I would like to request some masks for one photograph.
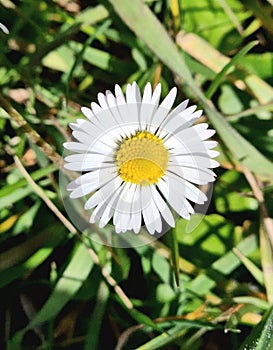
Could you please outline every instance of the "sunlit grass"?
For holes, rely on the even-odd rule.
[[[158,1],[123,0],[95,1],[90,5],[83,1],[0,1],[0,21],[4,26],[0,33],[0,171],[0,278],[2,307],[0,313],[2,329],[0,347],[11,349],[146,349],[245,349],[270,349],[273,343],[267,335],[272,326],[273,209],[272,74],[272,23],[270,1],[261,3],[254,1]],[[81,117],[80,107],[96,100],[98,92],[113,89],[115,82],[122,86],[135,80],[142,89],[149,80],[154,87],[160,81],[164,97],[175,84],[179,90],[177,103],[187,98],[204,110],[204,117],[217,131],[220,168],[216,170],[218,176],[206,214],[201,206],[190,222],[178,219],[174,230],[151,244],[129,249],[110,247],[98,244],[84,232],[79,232],[64,209],[58,175],[62,161],[63,143],[71,137],[67,124]],[[94,234],[100,235],[99,228],[93,226]],[[106,227],[103,234],[111,234],[111,229]]]

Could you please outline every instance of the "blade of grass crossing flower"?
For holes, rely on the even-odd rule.
[[[179,264],[179,247],[176,232],[177,231],[173,229],[169,231],[168,236],[170,242],[171,252],[171,256],[172,266],[176,283],[176,284],[179,288],[180,282],[179,273],[180,269]]]
[[[263,286],[264,284],[263,272],[249,259],[242,254],[237,248],[233,248],[233,251],[241,261],[247,269],[249,271],[259,284]]]
[[[211,122],[226,145],[236,159],[258,174],[271,178],[273,171],[273,163],[266,158],[251,144],[239,134],[215,108],[210,101],[208,101],[202,92],[195,84],[190,72],[177,48],[162,25],[148,7],[140,0],[135,0],[132,2],[128,2],[121,0],[109,0],[115,10],[123,20],[136,34],[140,38],[144,41],[147,45],[157,56],[160,60],[164,63],[187,84],[195,95],[202,103],[208,115]]]
[[[206,93],[206,98],[211,99],[214,94],[225,76],[229,69],[235,65],[240,59],[241,58],[247,54],[252,48],[258,44],[258,41],[254,41],[249,43],[232,58],[222,69],[217,75],[212,83]]]
[[[265,316],[261,323],[258,324],[247,338],[240,348],[240,350],[271,350],[273,347],[273,339],[272,335],[273,323],[273,308],[271,308]]]
[[[273,257],[272,246],[271,246],[269,238],[266,232],[265,228],[261,222],[260,227],[260,242],[261,258],[262,267],[263,269],[265,289],[266,288],[268,302],[272,305],[273,303]]]
[[[57,283],[52,293],[46,302],[35,316],[26,327],[15,334],[8,344],[8,349],[19,349],[21,341],[25,332],[30,329],[55,317],[60,311],[74,296],[81,287],[94,265],[94,264],[84,245],[82,244],[78,244],[71,260],[65,269]]]

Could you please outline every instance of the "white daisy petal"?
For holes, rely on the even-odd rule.
[[[125,184],[123,185],[121,185],[113,195],[110,200],[107,201],[107,205],[104,212],[101,217],[99,226],[102,227],[103,227],[109,222],[113,215],[115,211],[116,206],[119,199],[120,193],[122,191]]]
[[[94,115],[91,109],[87,107],[81,107],[81,111],[91,122],[94,121]]]
[[[133,87],[135,97],[135,101],[136,103],[140,103],[141,101],[141,94],[138,86],[135,81],[134,81],[132,85]]]
[[[163,132],[168,135],[169,135],[167,138],[174,134],[176,135],[179,132],[191,127],[192,124],[201,116],[202,112],[202,111],[193,112],[196,108],[196,106],[192,106],[175,115],[171,118],[166,118],[166,122],[164,125]],[[161,138],[163,135],[160,134]]]
[[[182,217],[186,219],[189,219],[189,214],[184,202],[185,202],[184,192],[180,190],[180,188],[175,187],[175,183],[170,179],[166,176],[164,176],[158,183],[157,185],[161,192],[162,193],[164,193],[165,198],[173,209]]]
[[[219,156],[220,153],[218,151],[214,150],[208,150],[207,153],[210,158],[214,158],[218,156]]]
[[[92,102],[91,105],[92,110],[95,115],[99,114],[103,109],[96,103],[94,102]]]
[[[141,211],[141,203],[140,186],[135,186],[134,188],[134,192],[132,200],[131,213],[132,214],[131,219],[131,226],[135,233],[137,233],[140,231],[141,225],[141,218],[142,220]]]
[[[66,156],[64,160],[71,163],[74,162],[79,162],[83,164],[91,162],[110,162],[112,161],[112,157],[106,155],[100,154],[73,154],[73,155]]]
[[[148,104],[152,103],[151,98],[152,100],[152,88],[150,83],[147,83],[144,89],[143,97],[142,99],[142,103],[147,104]]]
[[[151,199],[151,195],[150,186],[145,186],[141,187],[141,196],[142,214],[145,225],[147,229],[150,234],[154,234],[155,232],[155,220],[153,206],[153,202]]]
[[[64,148],[66,148],[68,150],[80,153],[84,152],[88,152],[90,145],[81,143],[79,142],[66,142],[63,144]]]
[[[85,209],[90,209],[98,205],[99,203],[108,201],[121,185],[122,184],[122,180],[118,177],[113,181],[109,183],[109,182],[101,188],[96,193],[91,196],[85,204]]]
[[[198,124],[193,126],[193,128],[198,134],[206,130],[207,130],[209,125],[206,123],[200,123]]]
[[[78,185],[86,184],[90,183],[99,182],[103,183],[110,179],[115,177],[116,175],[116,168],[115,166],[104,169],[101,169],[95,170],[91,172],[86,173],[78,177],[75,181]]]
[[[188,104],[189,100],[185,100],[177,106],[174,110],[169,113],[168,117],[163,120],[160,126],[160,128],[161,132],[162,132],[165,125],[169,123],[170,123],[173,118],[177,117],[175,122],[173,122],[176,126],[177,122],[179,126],[180,125],[182,124],[185,125],[185,121],[183,117],[181,117],[180,113],[185,110]],[[172,128],[174,128],[173,126]]]
[[[165,98],[160,105],[154,114],[151,121],[151,130],[155,131],[156,129],[157,131],[158,127],[163,121],[169,112],[173,104],[176,97],[177,91],[176,87],[175,89],[174,87]]]
[[[128,183],[130,182],[126,183],[121,193],[120,194],[119,199],[115,208],[115,211],[113,219],[113,223],[116,224],[120,221],[120,218],[129,215],[129,217],[128,221],[129,223],[130,215],[130,208],[133,194],[133,190],[130,183]]]
[[[102,215],[105,210],[106,204],[105,202],[100,202],[102,203],[99,203],[92,213],[92,214],[89,220],[90,223],[94,223],[98,221]]]
[[[201,140],[205,140],[211,137],[215,134],[215,130],[207,129],[209,130],[206,130],[201,133],[199,133],[199,136]]]
[[[151,103],[157,107],[159,103],[161,92],[161,85],[162,84],[158,83],[155,88],[152,95]]]
[[[152,186],[152,193],[153,199],[161,214],[164,219],[167,223],[169,225],[172,227],[176,226],[175,225],[175,222],[172,214],[168,206],[159,193],[155,187],[156,186]]]
[[[109,107],[108,106],[106,98],[104,94],[103,93],[99,93],[98,96],[98,101],[100,105],[103,110],[108,110]]]
[[[66,190],[68,191],[72,191],[78,187],[78,183],[77,185],[76,180],[75,180],[71,182],[67,185]]]
[[[216,179],[214,177],[216,176],[211,170],[207,169],[200,169],[188,168],[184,167],[183,170],[183,177],[184,179],[196,184],[203,185],[201,184],[206,184],[210,182],[212,182]],[[172,172],[173,173],[178,173],[180,168],[175,165],[169,165],[168,170]]]
[[[117,101],[113,94],[109,92],[108,94],[107,92],[107,102],[109,106],[110,111],[115,119],[117,124],[118,125],[120,125],[124,122],[122,118],[120,113],[119,112],[117,105]]]
[[[207,184],[215,180],[215,174],[211,169],[218,167],[219,163],[214,158],[220,154],[214,149],[218,142],[209,140],[215,133],[207,123],[192,124],[201,116],[202,111],[193,106],[188,107],[187,99],[171,110],[177,94],[177,88],[172,88],[160,105],[161,84],[157,85],[153,91],[150,83],[146,83],[142,97],[137,83],[127,84],[125,96],[119,85],[115,85],[115,94],[108,90],[104,93],[98,93],[98,103],[91,101],[90,108],[82,106],[81,110],[86,119],[78,119],[70,125],[72,132],[72,141],[64,143],[64,147],[72,153],[65,157],[65,169],[84,172],[66,186],[71,199],[88,196],[84,206],[86,210],[92,209],[90,223],[99,223],[99,227],[104,227],[112,219],[117,233],[132,230],[136,233],[140,232],[142,223],[151,235],[164,232],[166,225],[176,226],[172,210],[185,219],[189,219],[194,212],[192,203],[203,204],[208,198],[196,185]]]
[[[136,102],[134,93],[133,88],[131,84],[127,84],[126,89],[126,102],[127,104],[134,103]]]
[[[165,174],[169,177],[167,178],[170,179],[175,183],[176,183],[177,188],[179,188],[180,192],[183,191],[184,197],[185,197],[194,202],[199,204],[203,204],[207,199],[206,195],[195,186],[193,185],[189,182],[183,179],[183,177],[178,176],[177,173],[175,174],[168,172]]]
[[[76,179],[75,182],[78,186],[77,188],[74,188],[70,195],[70,198],[79,198],[96,190],[102,187],[107,183],[110,181],[113,181],[117,174],[109,173],[107,177],[107,175],[102,176],[101,173],[106,169],[102,169],[95,171],[81,176],[81,177]],[[79,183],[79,178],[83,178],[85,182]],[[94,172],[97,175],[92,177],[88,175],[93,175]],[[91,181],[86,181],[87,177],[87,175],[89,180]]]
[[[186,166],[197,167],[197,168],[201,167],[208,168],[215,168],[219,166],[219,163],[216,161],[207,157],[195,155],[196,154],[188,155],[183,154],[179,155],[174,155],[170,156],[169,161],[171,163],[180,165],[181,167]]]

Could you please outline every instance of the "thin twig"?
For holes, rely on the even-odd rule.
[[[10,118],[16,122],[22,129],[27,135],[31,141],[39,147],[51,161],[59,165],[62,169],[63,161],[63,160],[61,156],[43,139],[41,137],[27,122],[22,116],[22,115],[18,113],[16,109],[14,109],[10,103],[0,94],[0,106],[9,114]]]
[[[253,193],[259,204],[260,205],[261,213],[263,219],[263,223],[266,231],[270,240],[272,248],[273,248],[273,221],[270,217],[267,210],[264,199],[264,196],[262,191],[259,185],[258,181],[248,168],[244,167],[242,169],[249,184],[252,189]]]
[[[24,176],[26,180],[37,194],[45,203],[49,208],[59,219],[63,224],[71,233],[76,234],[77,232],[76,228],[71,224],[55,205],[46,195],[43,190],[39,187],[31,177],[24,167],[18,156],[14,155],[14,160],[16,165],[20,171],[23,176]]]

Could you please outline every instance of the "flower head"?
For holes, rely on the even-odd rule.
[[[71,123],[73,141],[64,143],[64,147],[74,153],[66,157],[66,169],[83,172],[80,176],[69,184],[67,188],[71,198],[89,197],[84,205],[86,210],[92,209],[90,223],[99,222],[100,227],[105,226],[112,218],[116,232],[124,232],[131,229],[137,234],[143,224],[150,234],[161,233],[164,222],[173,228],[175,224],[173,211],[185,219],[189,219],[194,212],[192,203],[203,204],[207,199],[206,195],[195,185],[203,185],[215,180],[215,173],[210,169],[219,166],[218,162],[212,159],[217,156],[219,152],[212,150],[218,142],[212,141],[207,141],[216,131],[208,129],[207,123],[192,124],[201,116],[202,111],[196,111],[196,106],[187,107],[188,99],[171,111],[177,91],[174,87],[160,104],[161,84],[157,85],[153,92],[150,83],[146,85],[142,97],[138,86],[135,82],[127,85],[125,96],[119,86],[115,85],[115,94],[109,91],[104,94],[98,93],[98,104],[92,101],[91,108],[82,107],[82,112],[88,119],[78,119],[76,123]]]

